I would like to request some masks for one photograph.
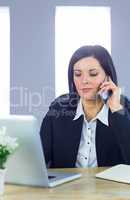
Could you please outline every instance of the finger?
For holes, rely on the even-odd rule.
[[[100,87],[102,87],[108,85],[112,85],[113,87],[117,87],[115,83],[112,81],[105,81],[107,82],[103,82]]]
[[[111,90],[114,91],[114,87],[106,86],[102,88],[99,90],[99,93],[101,93],[105,91]]]
[[[109,85],[115,86],[110,82],[105,82],[101,84],[100,88],[102,88],[106,86],[111,86]]]

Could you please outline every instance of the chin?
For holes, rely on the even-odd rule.
[[[81,95],[81,98],[88,101],[95,101],[96,100],[96,96],[88,95]]]

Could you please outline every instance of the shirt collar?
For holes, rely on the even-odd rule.
[[[107,105],[105,103],[102,108],[98,114],[97,113],[96,117],[91,120],[92,121],[96,120],[97,119],[98,119],[103,123],[108,126],[108,110],[109,110]],[[82,104],[81,97],[78,103],[75,116],[73,120],[77,120],[82,114],[84,117],[85,120],[85,113],[84,113]]]

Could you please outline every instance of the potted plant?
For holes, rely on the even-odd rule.
[[[4,191],[4,184],[6,169],[5,165],[7,161],[9,156],[14,153],[14,152],[18,146],[17,138],[13,138],[7,135],[6,134],[6,127],[4,126],[0,128],[0,195],[2,195]]]

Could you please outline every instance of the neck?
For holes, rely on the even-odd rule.
[[[96,100],[86,100],[82,99],[82,102],[85,115],[87,120],[89,121],[94,118],[101,109],[103,107],[103,103],[100,99]]]

